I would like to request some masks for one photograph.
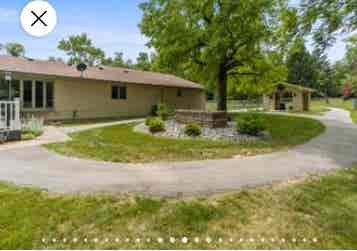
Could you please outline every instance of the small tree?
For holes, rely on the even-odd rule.
[[[9,55],[16,57],[24,56],[25,54],[25,49],[23,45],[15,42],[16,43],[7,43],[5,46],[6,53]]]
[[[74,64],[85,63],[91,66],[102,64],[103,60],[105,59],[105,55],[104,51],[99,48],[97,48],[92,44],[92,40],[88,37],[86,33],[81,33],[83,34],[70,36],[67,40],[63,39],[59,42],[58,49],[65,51],[69,57],[68,64]]]

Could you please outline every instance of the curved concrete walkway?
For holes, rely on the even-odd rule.
[[[60,156],[51,152],[40,146],[30,146],[22,148],[7,149],[0,151],[0,180],[12,182],[18,185],[41,187],[52,192],[65,193],[119,192],[135,192],[163,196],[183,196],[202,195],[235,190],[247,186],[256,186],[305,176],[310,173],[319,173],[333,169],[347,166],[357,161],[357,126],[352,123],[348,112],[340,109],[333,109],[324,116],[318,117],[327,127],[326,132],[305,144],[290,150],[252,157],[247,157],[218,160],[214,160],[141,164],[119,164],[77,159]]]

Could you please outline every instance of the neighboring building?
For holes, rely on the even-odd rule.
[[[81,74],[75,67],[58,62],[53,62],[6,56],[0,56],[0,100],[12,100],[16,97],[20,98],[22,113],[35,114],[43,117],[48,120],[59,120],[79,118],[134,117],[145,116],[150,113],[154,104],[165,103],[179,109],[205,109],[205,95],[202,87],[198,84],[171,75],[151,72],[105,66],[95,67],[90,67]],[[11,75],[11,81],[5,81],[5,74]]]
[[[312,89],[297,85],[290,84],[286,83],[280,83],[275,85],[273,89],[270,93],[263,96],[263,103],[264,109],[269,111],[272,110],[288,110],[301,112],[303,111],[307,111],[310,109],[311,93],[315,91]]]

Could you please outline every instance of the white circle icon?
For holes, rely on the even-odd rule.
[[[40,0],[35,0],[28,3],[22,10],[20,18],[23,29],[28,33],[33,36],[37,37],[41,37],[45,36],[54,30],[57,22],[57,17],[56,12],[52,5],[46,1]]]

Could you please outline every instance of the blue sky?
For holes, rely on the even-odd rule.
[[[104,49],[107,55],[111,55],[117,51],[123,51],[125,58],[135,59],[140,51],[150,51],[144,44],[148,41],[140,32],[138,25],[141,19],[141,12],[137,5],[144,0],[104,0],[100,1],[84,0],[50,0],[49,2],[53,5],[57,12],[58,22],[54,32],[43,38],[34,38],[24,32],[20,25],[19,16],[22,9],[29,0],[1,0],[0,7],[0,43],[12,42],[15,41],[24,44],[26,49],[26,55],[30,57],[46,59],[50,56],[59,56],[64,58],[65,54],[57,49],[58,41],[71,35],[86,32],[93,41],[96,46]],[[343,57],[345,50],[345,45],[341,36],[334,47],[329,50],[329,58],[333,61],[337,60]]]

